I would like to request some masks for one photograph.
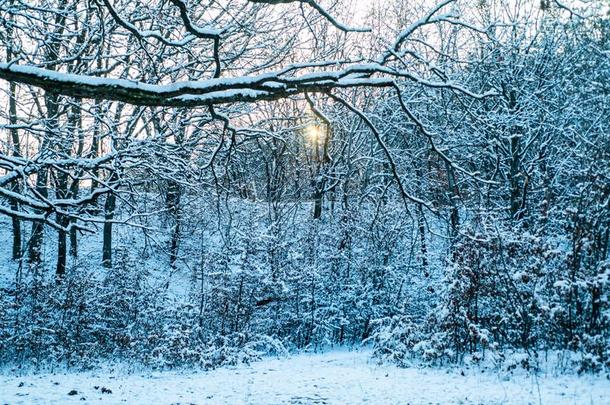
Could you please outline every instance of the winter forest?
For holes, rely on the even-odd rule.
[[[147,372],[174,373],[178,370],[198,370],[202,385],[223,373],[283,358],[284,367],[311,359],[302,355],[364,349],[362,366],[388,374],[422,370],[452,375],[453,370],[488,370],[486,376],[548,373],[581,384],[601,384],[601,394],[610,394],[610,293],[610,2],[604,0],[83,0],[0,0],[0,375],[0,403],[36,403],[33,397],[8,397],[24,375],[62,370],[75,377],[111,364]],[[250,400],[243,403],[360,403],[348,391],[341,400],[321,396]],[[569,402],[601,403],[581,392]],[[454,401],[431,393],[433,402]],[[232,403],[217,396],[208,403]],[[539,388],[534,403],[545,399]],[[182,401],[172,396],[157,403]],[[489,396],[472,403],[492,403]]]

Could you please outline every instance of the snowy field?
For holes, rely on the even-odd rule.
[[[610,404],[610,382],[604,377],[547,376],[543,375],[536,377],[523,374],[509,377],[469,370],[401,369],[391,366],[378,366],[368,360],[370,352],[343,352],[308,355],[300,355],[283,359],[270,359],[248,366],[218,369],[210,372],[176,372],[138,373],[96,372],[15,376],[5,371],[0,377],[0,404],[67,404],[72,403],[139,404],[385,404]]]

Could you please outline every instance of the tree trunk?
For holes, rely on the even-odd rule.
[[[521,195],[521,191],[519,179],[520,148],[520,136],[515,134],[510,140],[510,149],[511,153],[510,168],[510,207],[511,217],[514,219],[520,219],[521,215],[520,211],[521,203],[520,199]]]
[[[112,221],[114,218],[114,213],[116,205],[116,197],[113,193],[109,193],[107,196],[104,208],[105,212],[105,221],[103,231],[103,257],[102,262],[104,267],[108,268],[112,268],[112,231],[113,225]]]
[[[451,165],[447,161],[445,163],[447,174],[449,194],[450,204],[450,237],[452,241],[456,238],[459,232],[460,223],[459,212],[457,205],[457,202],[459,198],[459,192],[455,176],[455,172]]]
[[[12,241],[12,260],[19,260],[22,256],[22,243],[21,222],[17,217],[12,217],[12,232],[13,236]],[[16,87],[14,83],[10,83],[9,106],[9,121],[10,125],[15,126],[17,123],[16,106]],[[15,127],[11,127],[10,131],[12,143],[12,153],[14,157],[20,157],[20,143],[18,131]],[[13,199],[10,199],[10,206],[13,211],[19,211],[19,202]],[[11,187],[11,191],[19,193],[19,183],[15,182]]]
[[[180,236],[181,214],[179,205],[181,196],[179,183],[171,180],[168,185],[167,204],[168,210],[174,222],[173,227],[170,246],[170,264],[173,269],[175,267],[178,256],[179,238]]]
[[[73,131],[77,132],[78,141],[76,153],[76,157],[80,158],[83,154],[84,144],[84,134],[82,128],[81,99],[77,99],[73,105],[72,124]],[[78,253],[77,236],[77,232],[76,228],[72,228],[69,234],[70,244],[69,255],[76,259]],[[71,198],[77,198],[80,190],[80,183],[79,179],[82,172],[80,172],[73,181],[70,187],[69,192]],[[74,223],[74,220],[69,221]]]
[[[418,203],[417,208],[417,216],[418,228],[420,240],[420,249],[422,258],[421,262],[422,264],[422,268],[426,277],[429,275],[428,270],[428,263],[429,265],[427,254],[428,249],[427,248],[427,244],[425,230],[425,220],[422,205]]]
[[[313,218],[315,219],[319,219],[321,218],[322,210],[323,196],[323,192],[318,188],[317,187],[314,193],[314,205]],[[319,187],[319,185],[316,186]]]
[[[65,274],[66,269],[67,249],[67,245],[66,232],[61,229],[58,233],[58,243],[57,247],[58,251],[57,254],[56,277],[59,281]]]
[[[16,127],[17,121],[16,94],[16,86],[14,82],[9,82],[9,124],[11,125],[10,132],[12,144],[12,155],[15,157],[20,157],[21,155],[20,141],[18,131]],[[12,217],[12,232],[13,236],[12,241],[12,260],[20,260],[22,256],[22,243],[21,222],[17,217]],[[12,211],[19,211],[19,202],[11,198],[9,202]],[[7,47],[7,62],[10,62],[13,58],[12,46]],[[16,182],[11,186],[11,191],[18,193],[20,188],[18,182]],[[12,42],[12,26],[9,24],[7,35],[8,39]]]
[[[63,230],[58,230],[57,258],[56,269],[56,277],[59,281],[65,274],[67,257],[67,232]],[[68,194],[68,187],[67,183],[68,181],[67,174],[62,172],[58,174],[56,194],[58,198],[63,199],[67,198]],[[57,223],[63,227],[65,227],[70,223],[70,219],[64,215],[59,213],[56,215]]]
[[[77,230],[73,227],[70,231],[70,246],[69,253],[71,257],[76,258],[78,255],[78,241]]]
[[[105,216],[105,220],[103,230],[103,252],[102,263],[105,268],[112,268],[112,239],[113,223],[116,205],[116,196],[113,191],[107,194],[104,206]],[[118,180],[118,176],[116,173],[112,173],[108,182],[111,185]]]

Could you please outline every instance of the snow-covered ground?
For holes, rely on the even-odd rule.
[[[219,369],[211,371],[140,373],[109,372],[63,373],[17,376],[7,371],[0,375],[0,404],[62,404],[66,403],[145,404],[413,404],[443,403],[469,404],[610,404],[610,382],[604,376],[557,376],[541,375],[537,377],[523,373],[513,376],[484,373],[479,370],[401,369],[388,365],[379,366],[369,360],[370,352],[336,351],[322,354],[299,355],[281,359],[268,359],[253,365]]]

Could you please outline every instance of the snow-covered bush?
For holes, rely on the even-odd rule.
[[[373,344],[373,356],[383,362],[388,361],[403,367],[411,366],[413,361],[416,356],[416,351],[415,347],[421,343],[422,337],[419,327],[409,316],[403,315],[397,315],[374,321],[374,331],[371,337],[366,341]]]

